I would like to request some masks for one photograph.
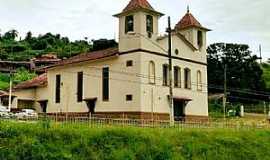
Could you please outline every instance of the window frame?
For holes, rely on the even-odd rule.
[[[129,101],[133,101],[133,95],[132,94],[128,94],[127,96],[126,94],[126,101],[131,102]]]
[[[134,32],[134,15],[127,15],[125,18],[125,32],[126,34],[130,32]],[[129,21],[132,21],[131,25],[130,23],[129,25]]]
[[[153,16],[148,14],[147,16],[146,14],[146,32],[149,33],[153,33],[154,31],[154,20]]]
[[[162,67],[162,71],[163,75],[162,73],[163,77],[163,86],[169,86],[170,81],[169,83],[170,79],[169,81],[169,65],[167,64],[163,64]],[[166,70],[166,74],[165,72]]]
[[[174,66],[174,87],[179,88],[181,88],[182,87],[181,82],[181,68],[178,66]]]
[[[154,61],[150,60],[152,61],[149,61],[149,75],[148,73],[149,77],[148,76],[149,79],[149,84],[155,84],[156,82],[156,72],[155,65]]]
[[[191,79],[191,70],[189,68],[185,68],[184,71],[184,88],[187,89],[191,90],[192,89],[191,84],[192,86]]]
[[[132,67],[133,65],[133,60],[127,60],[126,63],[126,67]]]
[[[202,73],[199,69],[197,72],[197,89],[198,91],[202,91],[203,90],[202,81]]]

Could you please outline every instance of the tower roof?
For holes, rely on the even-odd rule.
[[[125,7],[121,13],[115,15],[115,16],[119,16],[123,14],[137,10],[143,9],[141,10],[149,11],[155,14],[157,14],[161,16],[165,15],[164,14],[159,12],[155,10],[147,0],[131,0],[127,6]]]
[[[202,26],[198,20],[190,13],[189,8],[188,8],[187,12],[183,18],[176,24],[175,29],[180,30],[185,29],[191,27],[197,27],[205,30],[210,31],[210,29],[208,29]]]

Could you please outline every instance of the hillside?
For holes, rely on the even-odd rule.
[[[212,130],[208,129],[202,130],[197,130],[185,129],[181,131],[174,129],[152,129],[130,128],[117,128],[113,127],[105,128],[91,128],[86,125],[68,125],[54,124],[52,128],[46,129],[47,125],[0,122],[0,160],[10,160],[14,159],[21,160],[41,160],[45,159],[70,160],[92,160],[96,159],[101,160],[205,160],[256,160],[265,160],[270,158],[270,132],[262,130],[231,130],[219,129]]]

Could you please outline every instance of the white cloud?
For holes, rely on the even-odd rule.
[[[59,33],[72,39],[81,39],[86,36],[91,39],[106,38],[113,38],[117,32],[118,28],[117,19],[111,16],[121,11],[130,0],[107,0],[103,1],[97,0],[22,0],[0,0],[0,27],[3,32],[12,29],[17,29],[23,37],[25,33],[30,30],[35,34],[43,34],[47,32]],[[197,19],[205,26],[214,30],[208,34],[208,39],[209,43],[225,41],[225,42],[246,43],[250,45],[255,54],[258,50],[259,43],[263,45],[264,57],[270,57],[270,21],[267,17],[270,13],[268,8],[270,5],[270,0],[262,0],[258,1],[250,0],[228,0],[224,1],[208,0],[203,1],[199,0],[148,0],[155,9],[171,16],[174,25],[185,14],[187,5],[189,4],[192,12]],[[166,16],[160,19],[160,31],[164,32],[167,23]]]

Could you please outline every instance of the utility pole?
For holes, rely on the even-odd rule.
[[[170,123],[172,127],[174,124],[174,115],[173,98],[173,94],[172,77],[172,52],[171,31],[172,33],[171,25],[171,21],[169,16],[168,18],[168,26],[167,30],[168,36],[168,48],[169,64],[169,89],[170,87],[169,95],[170,111]]]
[[[10,84],[9,91],[9,99],[8,112],[11,112],[12,98],[12,72],[10,68],[10,82],[9,86]]]
[[[259,49],[260,57],[260,64],[262,64],[262,50],[261,45],[259,45]]]
[[[223,107],[224,117],[224,121],[226,118],[226,110],[227,96],[227,65],[225,61],[224,72],[224,90],[223,103]]]

